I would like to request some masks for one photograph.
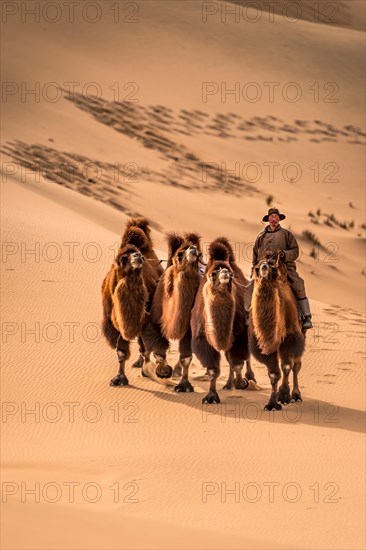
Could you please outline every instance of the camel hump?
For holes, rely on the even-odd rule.
[[[226,257],[213,257],[212,260],[220,260],[232,262],[235,262],[235,257],[233,249],[229,241],[226,237],[219,237],[212,242],[209,248],[209,258],[211,258],[211,250],[217,250],[217,253],[222,255],[225,248],[226,252]],[[220,249],[223,252],[219,252]]]
[[[177,233],[173,232],[169,232],[168,234],[167,232],[168,253],[168,261],[171,260],[177,251],[181,246],[183,244],[184,240],[183,236]]]
[[[126,230],[127,230],[132,227],[137,227],[141,229],[147,236],[148,237],[150,237],[150,221],[146,218],[141,216],[141,217],[130,218],[127,222],[126,226]]]
[[[122,238],[121,247],[129,243],[134,244],[139,248],[147,248],[152,246],[151,236],[150,223],[148,219],[143,217],[137,217],[135,218],[131,218],[127,221],[125,230]]]
[[[190,232],[188,233],[184,233],[184,238],[187,243],[195,246],[200,250],[200,245],[201,237],[198,233],[194,233]]]
[[[208,251],[208,257],[210,262],[217,261],[222,261],[226,262],[231,261],[231,256],[232,250],[230,245],[227,240],[228,239],[222,238],[218,238],[213,241],[210,245]]]
[[[141,228],[132,226],[126,230],[122,238],[121,249],[129,245],[133,245],[143,253],[150,249],[150,242],[146,234]]]

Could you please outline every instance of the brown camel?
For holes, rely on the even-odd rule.
[[[193,306],[196,293],[200,282],[199,265],[199,259],[201,255],[200,242],[200,236],[194,233],[186,233],[182,235],[170,232],[167,236],[168,244],[168,256],[167,267],[159,282],[153,299],[148,323],[144,327],[142,334],[146,349],[154,353],[156,364],[156,375],[161,378],[168,378],[172,376],[173,370],[166,362],[166,355],[169,345],[169,340],[179,340],[179,359],[176,370],[189,366],[192,359],[190,321],[191,310]],[[189,384],[184,390],[185,391],[193,391],[193,387]],[[183,391],[182,388],[176,391]]]
[[[144,218],[135,218],[128,221],[123,235],[120,249],[116,258],[103,282],[102,289],[103,315],[102,330],[110,346],[116,349],[119,363],[119,373],[109,382],[113,386],[124,386],[128,384],[128,380],[125,374],[125,363],[130,356],[129,342],[138,337],[140,352],[140,358],[134,363],[133,367],[141,367],[143,363],[149,361],[149,353],[146,353],[141,336],[141,332],[143,325],[146,321],[149,308],[158,280],[163,272],[161,265],[154,251],[150,233],[149,222]]]
[[[209,391],[202,403],[219,403],[220,399],[216,390],[216,381],[220,373],[220,352],[224,351],[230,366],[230,375],[224,389],[244,389],[248,387],[248,380],[256,381],[249,360],[247,325],[245,321],[244,298],[248,282],[236,263],[233,251],[231,246],[226,238],[222,237],[211,243],[208,253],[209,257],[206,272],[198,290],[191,318],[192,340],[192,349],[202,364],[207,370],[210,382]],[[188,382],[188,369],[184,369],[180,384],[185,386]],[[246,377],[242,376],[243,361],[246,361]]]
[[[305,337],[301,330],[296,299],[287,281],[286,267],[278,255],[277,259],[261,260],[254,270],[254,287],[250,310],[249,329],[249,336],[250,350],[255,358],[266,365],[272,388],[271,396],[265,408],[267,410],[278,410],[282,408],[281,403],[286,404],[292,401],[301,401],[301,394],[298,385],[298,374],[301,368],[301,359],[305,346]],[[290,395],[289,376],[292,369],[293,373],[293,389]],[[280,359],[283,376],[282,384],[277,392],[278,383],[281,377],[281,372],[279,366]]]

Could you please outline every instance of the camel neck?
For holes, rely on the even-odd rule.
[[[276,287],[271,280],[270,282],[268,279],[262,279],[256,283],[254,287],[254,293],[256,290],[258,294],[261,298],[262,297],[268,298],[271,294],[275,292],[276,288]]]

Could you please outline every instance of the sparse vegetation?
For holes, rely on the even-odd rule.
[[[314,258],[315,260],[317,257],[317,255],[315,247],[312,247],[310,253],[310,257]]]
[[[353,209],[355,208],[355,207],[352,202],[349,202],[349,207]]]
[[[322,221],[324,225],[331,227],[337,226],[348,231],[349,230],[355,228],[355,221],[353,220],[349,222],[345,221],[339,221],[332,212],[332,214],[322,213],[320,207],[316,211],[316,215],[311,211],[308,212],[308,215],[310,218],[311,223],[318,224]],[[364,229],[366,229],[366,223],[361,226]],[[348,204],[353,208],[355,208],[352,203]]]
[[[302,233],[302,235],[304,238],[315,246],[322,247],[322,245],[318,238],[317,238],[315,234],[308,230],[304,230]]]
[[[266,199],[266,204],[270,207],[272,205],[273,199],[274,197],[272,195],[268,195]]]

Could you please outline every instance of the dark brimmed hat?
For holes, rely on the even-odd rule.
[[[262,221],[267,222],[271,214],[277,214],[281,220],[285,219],[286,217],[285,215],[280,213],[280,211],[276,208],[271,208],[268,210],[268,214],[263,217]]]

